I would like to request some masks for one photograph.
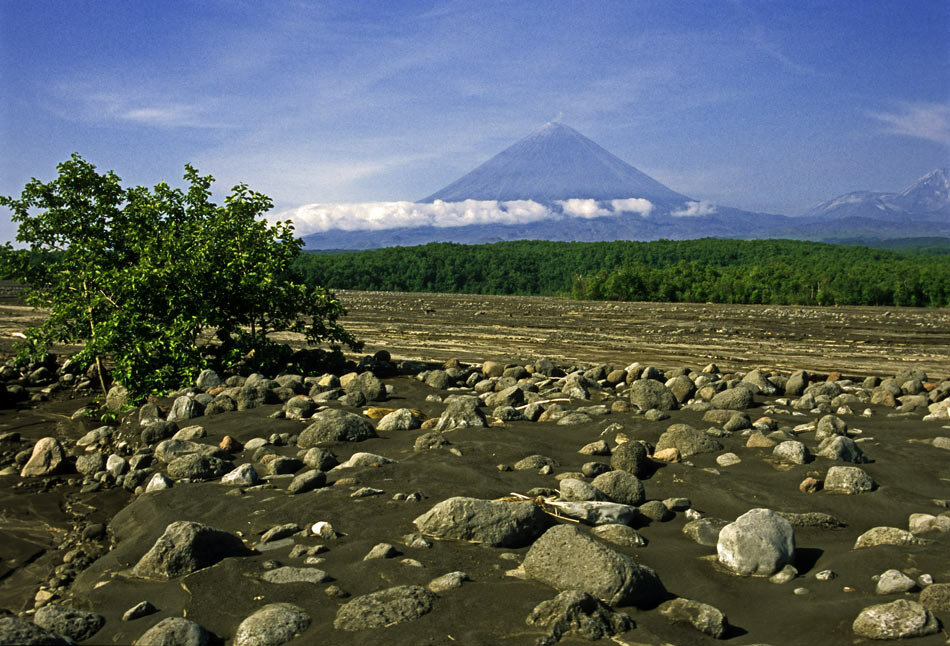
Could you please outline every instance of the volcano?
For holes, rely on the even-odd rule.
[[[837,241],[868,241],[902,237],[950,235],[948,196],[950,192],[950,180],[944,168],[932,172],[900,194],[862,192],[845,195],[818,205],[802,217],[753,212],[695,200],[666,186],[621,159],[569,126],[551,121],[450,184],[418,202],[376,203],[365,205],[307,205],[296,210],[295,218],[320,230],[303,237],[307,249],[361,249],[443,242],[477,244],[511,240],[593,241],[717,238],[785,238]]]
[[[657,205],[680,205],[692,199],[667,187],[624,161],[572,128],[552,121],[507,148],[459,179],[420,201],[425,202],[443,201],[454,202],[470,199],[506,201],[529,200],[544,204],[576,198],[604,201],[616,199],[643,198]]]

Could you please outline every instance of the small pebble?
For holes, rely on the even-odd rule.
[[[327,586],[324,591],[327,597],[340,599],[349,597],[351,595],[349,593],[337,585],[333,584]]]
[[[383,490],[370,487],[362,487],[350,494],[350,498],[358,498],[374,496],[383,494],[385,492]]]

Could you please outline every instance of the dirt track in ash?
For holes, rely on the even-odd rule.
[[[929,374],[950,375],[950,309],[859,307],[808,307],[790,306],[597,302],[541,297],[342,291],[338,293],[348,310],[344,325],[366,343],[369,351],[384,347],[400,358],[446,359],[456,357],[463,361],[527,359],[542,355],[589,363],[603,362],[624,365],[636,361],[665,365],[690,365],[712,361],[733,370],[762,366],[783,370],[841,371],[847,374],[888,375],[910,366],[923,367]]]

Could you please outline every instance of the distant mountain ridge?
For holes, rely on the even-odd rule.
[[[857,217],[889,221],[925,218],[932,216],[950,216],[950,172],[943,167],[932,171],[918,180],[900,193],[893,193],[862,191],[848,193],[818,204],[807,211],[803,217],[817,217],[829,220],[839,220],[844,218]]]
[[[695,200],[660,183],[570,127],[553,121],[517,142],[442,189],[415,204],[439,209],[440,203],[456,203],[474,200],[497,205],[526,199],[545,207],[545,219],[516,223],[497,221],[455,226],[426,225],[368,229],[333,229],[304,236],[306,249],[363,249],[442,242],[475,244],[526,239],[561,241],[592,241],[720,238],[787,238],[819,241],[844,238],[881,239],[950,235],[950,175],[946,169],[935,169],[900,193],[852,192],[821,203],[799,217],[753,212]],[[578,212],[576,202],[596,212]],[[636,202],[636,208],[623,205]]]

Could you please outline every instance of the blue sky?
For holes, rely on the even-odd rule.
[[[852,190],[898,191],[935,167],[950,165],[950,4],[944,0],[788,2],[550,1],[368,2],[238,1],[0,1],[0,194],[18,194],[29,177],[54,178],[56,164],[77,151],[102,169],[114,169],[127,184],[178,183],[186,161],[217,178],[220,190],[242,181],[273,198],[279,211],[309,203],[415,200],[432,193],[549,120],[563,121],[675,190],[695,198],[747,209],[797,214],[818,201]],[[0,212],[0,241],[15,235],[7,213]]]

